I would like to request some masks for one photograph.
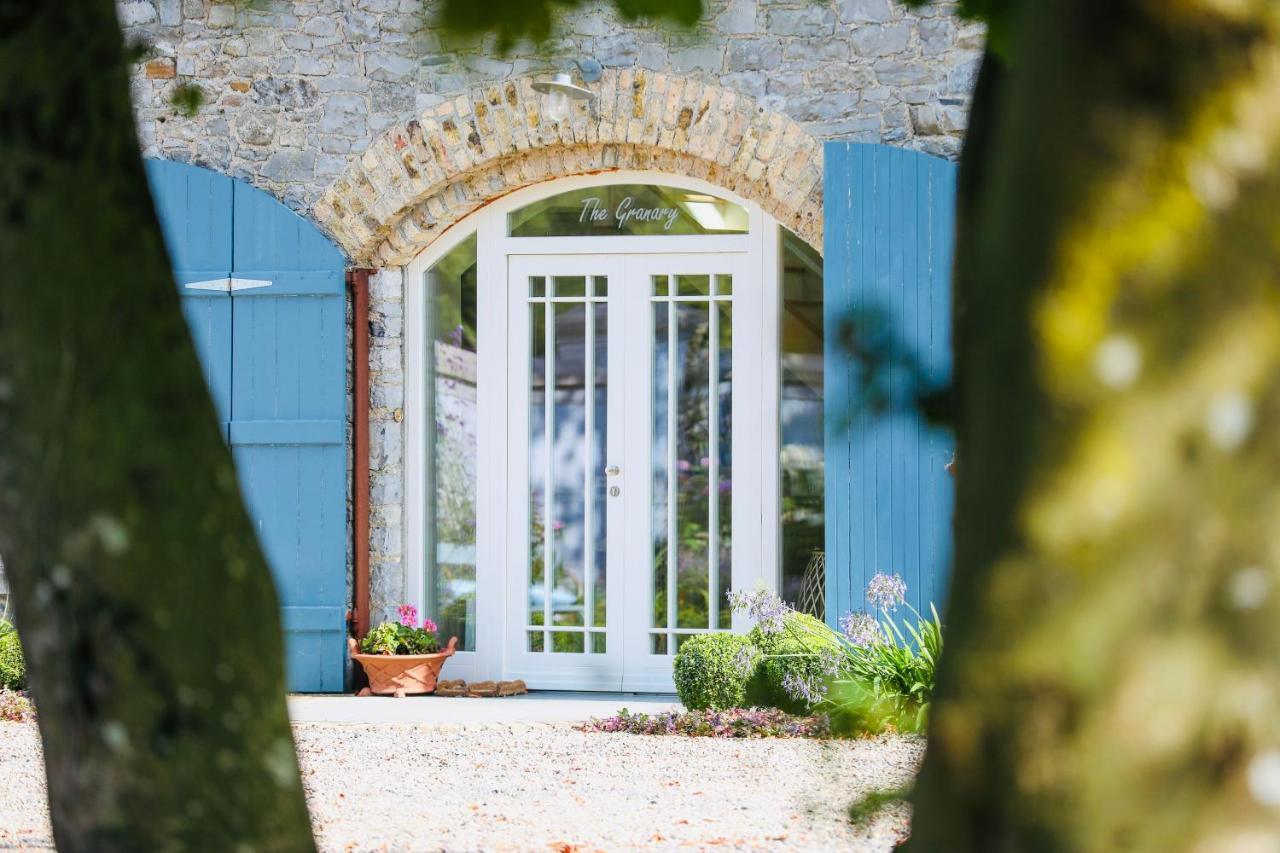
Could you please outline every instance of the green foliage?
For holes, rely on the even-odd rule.
[[[481,3],[470,0],[444,0],[440,22],[446,29],[462,34],[495,32],[498,50],[505,53],[521,38],[543,43],[551,34],[555,19],[586,6],[585,0],[491,0]],[[635,21],[640,19],[665,20],[689,28],[698,21],[703,12],[702,0],[614,0],[613,4],[624,21]]]
[[[196,115],[204,101],[203,91],[197,86],[189,83],[185,83],[175,86],[170,96],[170,104],[179,115],[190,118]]]
[[[418,627],[387,621],[374,628],[365,636],[360,645],[361,651],[366,654],[400,655],[410,655],[433,654],[441,649],[435,632]]]
[[[865,795],[853,804],[849,810],[850,822],[856,827],[862,827],[882,811],[886,807],[894,803],[906,801],[911,795],[913,788],[913,784],[909,783],[899,787],[872,791]]]
[[[840,677],[832,685],[828,699],[835,729],[846,732],[856,731],[877,732],[889,729],[905,732],[921,732],[925,730],[935,679],[937,661],[942,649],[942,626],[936,608],[931,607],[931,619],[917,618],[916,625],[906,624],[907,636],[893,619],[886,617],[881,621],[881,639],[865,646],[851,645]]]
[[[682,644],[674,659],[674,682],[681,701],[689,710],[713,709],[718,710],[740,707],[744,704],[748,674],[744,672],[739,656],[751,655],[750,642],[746,637],[727,633],[697,634]]]
[[[7,621],[0,619],[0,689],[19,690],[25,686],[26,667],[25,660],[16,629]]]
[[[764,655],[747,684],[746,699],[749,706],[777,708],[792,714],[805,714],[816,704],[803,697],[794,697],[784,684],[790,680],[801,679],[808,683],[823,678],[823,655],[840,654],[841,644],[839,636],[823,622],[808,614],[790,611],[783,618],[783,631],[769,635],[756,626],[747,637]]]

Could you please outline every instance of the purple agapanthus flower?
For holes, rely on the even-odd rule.
[[[842,633],[849,642],[860,647],[868,647],[882,640],[881,628],[878,621],[868,613],[858,611],[848,613],[841,619],[840,626]]]
[[[763,633],[767,635],[778,634],[784,629],[784,618],[791,608],[775,594],[761,586],[750,592],[733,591],[728,596],[730,605],[735,612],[744,613],[755,620]]]
[[[748,644],[742,647],[735,655],[733,662],[735,669],[744,677],[749,675],[755,668],[758,658],[758,651],[755,646]]]
[[[793,699],[802,700],[811,705],[819,704],[825,697],[825,686],[816,679],[803,676],[791,670],[785,674],[782,681],[782,687]]]
[[[900,576],[877,573],[868,584],[865,591],[867,601],[876,608],[884,610],[892,610],[905,601],[906,583]]]
[[[829,678],[837,677],[844,668],[845,664],[845,656],[838,649],[825,649],[820,653],[818,662],[823,676]]]

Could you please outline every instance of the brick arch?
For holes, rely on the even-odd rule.
[[[543,98],[530,87],[536,78],[526,77],[474,88],[383,134],[329,186],[312,210],[317,220],[357,262],[386,266],[404,265],[456,221],[497,198],[527,186],[562,177],[626,169],[650,169],[703,179],[751,200],[816,248],[822,245],[822,144],[793,120],[762,108],[752,99],[713,84],[640,69],[610,70],[593,87],[599,94],[593,113],[579,103],[570,119],[557,125],[543,116]]]

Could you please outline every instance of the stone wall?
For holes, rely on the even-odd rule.
[[[198,163],[266,188],[296,210],[310,209],[336,177],[380,135],[476,86],[561,68],[568,57],[592,56],[609,68],[638,68],[716,84],[790,118],[819,140],[843,138],[902,145],[949,157],[956,154],[983,38],[981,27],[954,19],[951,3],[937,3],[911,14],[889,0],[709,0],[705,22],[694,30],[620,22],[607,2],[562,15],[545,53],[523,44],[507,56],[495,56],[490,39],[449,37],[429,26],[436,4],[419,0],[256,0],[252,4],[202,0],[120,0],[118,9],[129,40],[151,45],[150,58],[138,65],[132,81],[140,132],[147,154]],[[178,116],[168,101],[179,82],[200,86],[206,104],[194,118]]]
[[[406,600],[404,553],[404,430],[403,273],[398,267],[382,270],[370,277],[370,598],[374,622],[393,618],[397,606]]]

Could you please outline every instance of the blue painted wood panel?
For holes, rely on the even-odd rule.
[[[231,409],[231,303],[227,292],[192,288],[187,285],[224,279],[229,276],[232,264],[232,179],[205,169],[168,161],[148,160],[146,170],[183,308],[225,436]]]
[[[307,692],[334,692],[344,690],[347,595],[347,488],[345,260],[340,252],[310,224],[265,193],[207,170],[165,161],[149,161],[148,169],[179,286],[194,281],[246,279],[266,285],[232,292],[183,288],[183,305],[234,454],[247,508],[276,582],[283,610],[289,690]]]
[[[234,232],[232,278],[271,283],[267,286],[233,291],[233,377],[231,441],[250,513],[274,572],[283,607],[291,683],[301,690],[325,692],[343,690],[345,647],[347,509],[345,260],[339,251],[311,225],[270,196],[243,183],[235,183],[233,205]]]
[[[908,584],[908,600],[924,614],[932,601],[941,609],[949,578],[954,483],[944,469],[954,447],[948,432],[928,426],[912,405],[918,385],[903,358],[880,363],[888,407],[871,406],[867,393],[869,370],[852,353],[849,341],[895,341],[894,351],[916,361],[927,385],[940,386],[951,378],[950,311],[956,168],[949,162],[920,153],[879,145],[833,142],[825,145],[824,325],[825,329],[825,483],[827,618],[833,625],[847,611],[865,609],[864,586],[877,571],[901,575]]]

